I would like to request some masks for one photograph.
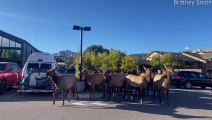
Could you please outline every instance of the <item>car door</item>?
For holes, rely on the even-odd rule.
[[[12,68],[13,70],[12,71],[14,75],[14,80],[13,84],[17,84],[18,83],[20,78],[19,77],[19,70],[17,65],[16,64],[12,64]]]
[[[212,78],[209,78],[206,74],[200,73],[200,77],[202,78],[202,83],[203,81],[202,85],[207,86],[211,86],[212,84]]]
[[[12,87],[12,86],[15,82],[16,76],[13,71],[13,64],[9,63],[7,67],[8,76],[7,77],[8,86],[11,87]]]
[[[206,84],[205,76],[201,73],[198,73],[198,86],[205,86]]]
[[[195,86],[200,84],[200,80],[197,73],[193,72],[187,72],[190,74],[188,74],[191,82],[193,86],[194,85]]]

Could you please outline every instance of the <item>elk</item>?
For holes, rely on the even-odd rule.
[[[155,100],[155,95],[156,89],[158,90],[159,94],[159,98],[162,105],[164,105],[165,99],[164,93],[166,90],[166,99],[168,107],[169,105],[169,94],[170,80],[169,78],[171,74],[173,71],[174,70],[170,67],[166,67],[164,64],[165,69],[162,70],[162,74],[158,74],[154,77],[153,82],[154,80],[154,89],[153,96],[153,100]]]
[[[68,98],[69,96],[68,102],[70,102],[71,92],[71,91],[74,86],[75,90],[75,91],[77,95],[77,101],[78,99],[78,94],[77,90],[76,81],[77,80],[75,76],[73,75],[62,75],[58,76],[55,71],[55,69],[51,69],[46,73],[46,77],[47,75],[49,80],[50,80],[54,83],[55,87],[55,89],[53,95],[53,106],[55,103],[55,96],[58,90],[62,90],[62,98],[63,102],[62,105],[64,105],[64,97],[67,91],[68,94]]]
[[[98,85],[103,85],[103,99],[105,96],[105,82],[106,78],[105,78],[104,74],[98,73],[89,74],[87,69],[83,69],[81,74],[84,76],[88,83],[90,87],[90,100],[95,100],[95,87]]]

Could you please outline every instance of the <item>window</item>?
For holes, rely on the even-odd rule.
[[[10,40],[6,38],[3,37],[2,46],[3,47],[9,47],[9,44]]]
[[[51,64],[41,64],[41,68],[40,66],[41,72],[47,72],[50,68],[51,70]]]
[[[196,73],[191,73],[190,72],[189,77],[195,77],[193,78],[198,77],[198,74]]]
[[[21,48],[21,44],[20,44],[16,42],[16,46],[17,48]]]
[[[0,38],[0,48],[1,46],[3,37],[1,35]]]
[[[202,73],[200,73],[199,76],[201,78],[207,78],[207,75],[206,75]]]
[[[29,63],[27,67],[27,71],[35,72],[39,72],[39,64],[37,63]]]
[[[11,58],[12,54],[11,56],[11,53],[9,49],[2,49],[1,59],[2,58]]]
[[[6,70],[16,72],[18,71],[18,68],[16,64],[8,64],[8,69]]]
[[[16,64],[13,64],[13,71],[18,72],[18,68]]]
[[[13,71],[13,65],[12,64],[8,64],[7,72],[8,71]]]
[[[0,64],[0,71],[4,71],[6,67],[6,64]]]
[[[2,58],[4,58],[16,61],[20,61],[21,59],[21,50],[17,50],[7,49],[2,49],[1,59]]]
[[[15,47],[15,42],[11,40],[10,41],[10,47]]]
[[[187,72],[180,72],[180,74],[179,75],[183,77],[189,77],[189,73]]]

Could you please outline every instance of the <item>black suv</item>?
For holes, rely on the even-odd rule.
[[[171,75],[170,80],[171,78],[171,84],[176,86],[177,88],[181,88],[179,87],[183,86],[188,89],[191,89],[193,85],[194,86],[199,86],[203,89],[207,88],[205,87],[211,87],[212,89],[212,78],[207,76],[206,74],[197,72],[185,71],[178,71],[180,72],[175,72]]]

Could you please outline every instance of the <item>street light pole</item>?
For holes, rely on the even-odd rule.
[[[78,30],[79,31],[80,30],[81,37],[79,38],[81,38],[80,43],[80,67],[79,65],[80,73],[80,80],[82,80],[82,73],[81,75],[82,71],[82,58],[83,60],[82,55],[82,49],[83,35],[83,31],[90,31],[91,29],[91,27],[86,27],[75,25],[73,26],[73,30]]]
[[[82,49],[83,35],[83,29],[80,29],[81,34],[81,38],[80,49],[80,80],[82,80],[82,73],[81,75],[82,69],[82,58],[83,60],[82,55]]]

